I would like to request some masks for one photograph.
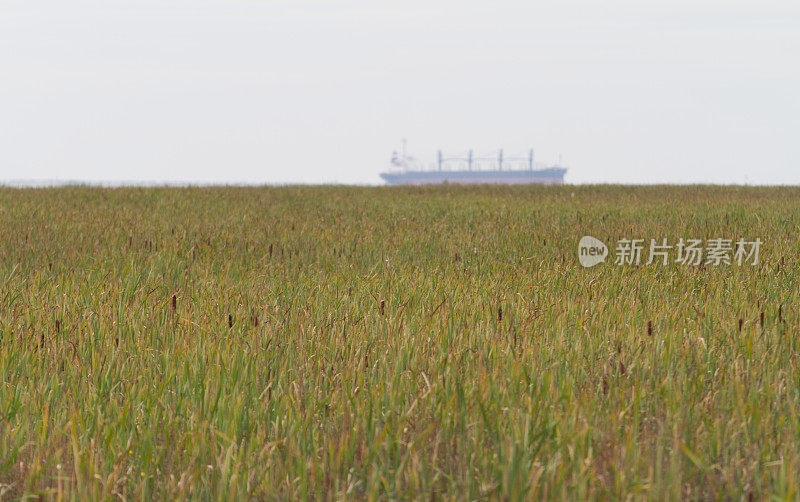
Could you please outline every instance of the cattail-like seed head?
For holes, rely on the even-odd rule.
[[[647,332],[648,336],[652,336],[652,321],[648,320],[647,328]]]
[[[229,314],[228,317],[228,324],[229,328],[232,328],[233,324],[233,318],[231,314]]]
[[[764,326],[764,320],[765,318],[764,311],[761,311],[760,316],[760,327],[763,328]]]

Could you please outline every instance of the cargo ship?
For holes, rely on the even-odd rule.
[[[391,185],[417,185],[446,183],[461,184],[563,184],[567,169],[559,164],[543,165],[534,162],[534,152],[531,148],[526,156],[518,156],[504,157],[503,150],[499,150],[496,155],[476,156],[471,149],[465,154],[445,156],[440,149],[437,153],[436,163],[426,169],[420,162],[405,153],[405,141],[401,153],[393,152],[389,170],[380,174],[381,178]]]

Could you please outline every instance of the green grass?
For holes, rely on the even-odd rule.
[[[352,498],[356,499],[507,498],[797,499],[800,474],[800,282],[800,190],[787,188],[681,187],[443,187],[429,188],[326,188],[0,189],[0,489],[2,501],[36,494],[48,499],[243,499]],[[618,238],[759,238],[764,242],[758,267],[614,266],[611,262],[586,270],[577,264],[577,241],[587,233],[613,246]]]

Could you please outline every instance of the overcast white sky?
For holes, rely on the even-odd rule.
[[[562,153],[569,182],[676,183],[680,182],[800,184],[800,3],[795,0],[547,1],[371,1],[117,0],[75,1],[0,0],[0,179],[42,179],[289,183],[377,183],[393,149],[406,137],[411,153],[433,162],[435,149],[522,152],[534,146],[539,161],[553,162]]]

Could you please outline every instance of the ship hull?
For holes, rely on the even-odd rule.
[[[527,171],[518,170],[494,171],[408,171],[400,173],[382,173],[381,177],[390,185],[419,185],[448,183],[453,184],[506,184],[510,185],[525,184],[563,184],[566,168],[553,168]]]

